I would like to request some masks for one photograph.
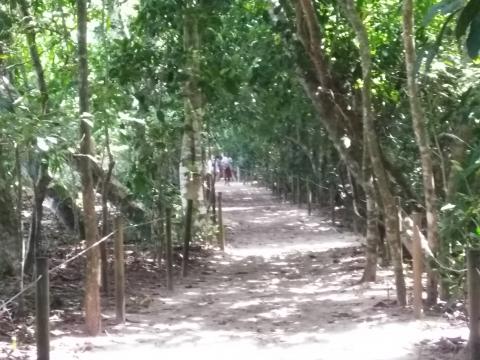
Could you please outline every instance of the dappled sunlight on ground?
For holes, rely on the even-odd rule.
[[[264,189],[234,183],[228,186],[217,185],[224,193],[224,217],[228,228],[226,253],[217,253],[206,259],[205,270],[193,272],[191,276],[177,283],[173,293],[168,293],[162,286],[151,293],[152,301],[147,308],[128,313],[126,325],[114,325],[111,320],[106,320],[106,334],[96,338],[79,337],[66,334],[55,336],[52,342],[52,359],[163,359],[188,360],[241,359],[281,360],[286,359],[319,360],[326,359],[411,360],[421,358],[415,345],[424,339],[437,339],[443,336],[467,336],[464,324],[452,324],[439,317],[428,317],[423,321],[414,321],[411,310],[395,307],[392,274],[389,270],[380,270],[377,283],[359,284],[364,262],[358,237],[348,233],[340,233],[325,220],[316,216],[308,217],[305,212],[290,205],[277,203]],[[112,311],[104,313],[108,318],[113,316]]]
[[[306,209],[299,209],[286,203],[281,204],[262,188],[247,186],[237,183],[217,186],[217,190],[224,192],[224,210],[228,228],[227,239],[227,251],[231,255],[240,257],[251,256],[259,256],[267,258],[285,253],[313,251],[325,251],[335,248],[359,245],[359,238],[349,233],[340,233],[331,224],[329,219],[316,216],[308,216]],[[234,238],[233,242],[228,242],[230,236]]]

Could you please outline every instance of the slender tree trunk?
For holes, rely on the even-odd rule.
[[[108,168],[107,172],[105,176],[102,180],[102,236],[104,237],[108,235],[109,231],[109,220],[108,197],[108,189],[110,182],[111,177],[115,163],[110,147],[110,140],[108,128],[106,125],[105,130],[105,135],[106,149],[108,156]],[[105,241],[100,244],[101,266],[102,291],[106,294],[108,294],[108,252],[107,241]]]
[[[45,256],[47,249],[47,245],[42,242],[41,231],[41,221],[43,217],[43,203],[46,196],[47,187],[51,180],[51,178],[48,174],[48,163],[43,163],[38,166],[39,172],[36,177],[37,181],[33,185],[34,192],[32,216],[27,249],[27,253],[24,268],[24,273],[30,273],[34,264],[34,260],[37,255]]]
[[[108,158],[108,169],[106,175],[102,177],[102,236],[104,237],[108,235],[109,231],[109,220],[108,197],[108,189],[115,164],[110,146],[110,139],[108,125],[105,125],[104,131],[105,139],[105,147]],[[107,296],[109,292],[108,263],[108,242],[106,240],[100,244],[101,268],[101,284],[102,290]],[[106,31],[107,13],[111,13],[111,7],[107,7],[107,1],[102,0],[102,9],[101,30],[103,47],[107,48],[108,44],[107,43]],[[105,79],[105,83],[108,87],[109,81],[108,77],[109,69],[109,55],[107,51],[104,61],[105,63],[104,75]]]
[[[451,163],[457,162],[458,163],[462,163],[465,159],[467,152],[467,145],[470,141],[473,134],[471,128],[468,124],[461,124],[457,132],[459,140],[454,143],[450,151],[450,155],[449,159]],[[454,203],[457,192],[457,188],[459,180],[459,169],[452,165],[449,170],[447,183],[446,184],[446,194],[445,199],[446,203]],[[446,242],[441,242],[439,252],[439,257],[442,264],[448,265],[450,260],[449,256],[450,252],[449,244]],[[444,278],[440,278],[441,283],[440,290],[440,298],[443,300],[447,300],[451,297],[448,280]]]
[[[403,306],[406,305],[406,288],[401,257],[401,246],[399,230],[399,222],[397,214],[397,208],[394,197],[390,189],[390,183],[382,161],[380,145],[375,131],[374,122],[374,115],[371,98],[371,62],[370,47],[367,32],[354,4],[353,0],[344,0],[344,5],[345,13],[354,31],[359,44],[359,48],[362,70],[363,83],[362,90],[362,109],[364,125],[367,138],[367,144],[370,155],[372,168],[374,174],[376,178],[377,184],[384,208],[386,231],[386,236],[391,249],[395,278],[397,298],[398,303]]]
[[[47,188],[50,183],[51,179],[48,173],[48,159],[44,154],[40,154],[39,158],[31,162],[30,166],[35,167],[33,181],[33,185],[34,199],[28,245],[27,258],[25,262],[22,271],[29,272],[33,266],[34,258],[37,254],[44,256],[46,252],[46,244],[41,244],[41,229],[43,214],[43,204],[46,194]],[[18,4],[21,15],[25,24],[27,42],[31,59],[35,72],[37,81],[37,85],[40,95],[41,114],[45,116],[48,112],[48,89],[36,41],[36,32],[30,12],[29,6],[26,0],[18,0]],[[37,155],[30,154],[36,157]]]
[[[21,169],[21,161],[22,163],[20,147],[18,142],[15,147],[15,174],[17,183],[16,190],[16,211],[17,227],[18,237],[17,250],[20,255],[20,263],[19,286],[19,290],[22,292],[24,288],[24,274],[25,250],[26,245],[23,236],[22,210],[23,202],[23,179]],[[24,298],[23,294],[18,297],[18,310],[17,312],[19,317],[24,317]]]
[[[427,223],[427,237],[430,248],[434,254],[437,254],[439,247],[437,217],[435,188],[433,167],[430,143],[425,117],[421,102],[416,80],[416,58],[415,49],[414,26],[413,0],[404,0],[403,17],[403,37],[405,52],[405,59],[407,78],[407,87],[411,113],[416,141],[419,149],[422,168],[424,192]],[[428,273],[427,292],[427,304],[432,305],[436,304],[438,295],[438,274],[429,267]]]
[[[165,220],[161,219],[164,215],[164,208],[162,200],[158,198],[157,202],[156,214],[159,219],[156,223],[157,235],[158,239],[157,240],[157,251],[156,256],[159,269],[161,269],[162,265],[162,260],[164,255],[165,249],[165,226],[164,228]]]
[[[184,86],[184,97],[185,117],[180,168],[180,185],[184,207],[186,207],[186,201],[189,199],[193,200],[195,210],[199,210],[202,199],[203,201],[202,180],[202,139],[201,132],[202,128],[203,106],[202,96],[198,82],[199,70],[199,51],[200,41],[197,17],[195,13],[196,10],[194,6],[189,6],[185,8],[184,21],[184,49],[186,56],[185,72],[187,76]]]
[[[37,78],[37,82],[38,88],[40,92],[40,98],[42,109],[42,114],[46,114],[48,111],[48,92],[47,85],[45,80],[44,71],[41,63],[39,54],[36,42],[36,33],[33,24],[33,20],[29,12],[29,8],[28,4],[26,0],[17,0],[23,20],[26,24],[27,31],[26,35],[31,59],[34,67]]]
[[[376,280],[377,260],[378,247],[379,241],[378,216],[376,207],[375,194],[373,186],[373,179],[370,178],[371,186],[366,193],[366,218],[367,222],[366,241],[366,263],[363,275],[361,281],[364,282],[373,282]]]
[[[378,258],[378,252],[380,241],[380,236],[378,224],[378,217],[377,196],[373,176],[368,146],[366,146],[364,150],[363,166],[364,168],[364,175],[366,183],[365,193],[366,201],[366,263],[361,282],[372,282],[376,280],[376,274]],[[364,125],[364,140],[366,144],[368,140],[367,127]]]
[[[91,129],[90,124],[93,119],[89,112],[88,70],[87,37],[87,7],[86,0],[77,0],[78,42],[79,72],[79,96],[80,130],[81,142],[80,146],[82,191],[86,242],[86,246],[90,248],[98,239],[95,208],[95,200],[94,185],[91,166],[91,159],[94,155],[94,150],[91,135]],[[85,317],[87,333],[92,336],[98,335],[101,329],[99,283],[100,279],[100,259],[98,246],[94,246],[87,252],[87,256],[85,280]]]

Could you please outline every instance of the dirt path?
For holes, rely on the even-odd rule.
[[[237,184],[222,188],[224,195],[224,214],[228,228],[226,254],[216,252],[202,268],[185,280],[178,283],[173,294],[167,295],[163,287],[149,294],[145,311],[127,315],[131,322],[123,326],[109,326],[106,335],[93,339],[59,334],[52,342],[52,359],[154,359],[265,359],[346,359],[391,360],[429,358],[418,354],[427,349],[416,346],[420,341],[437,340],[442,336],[465,336],[463,325],[454,326],[443,319],[433,317],[421,322],[412,321],[411,311],[397,308],[392,302],[391,278],[389,273],[381,272],[377,284],[355,284],[361,275],[363,260],[359,240],[351,234],[338,232],[319,216],[308,217],[305,211],[274,200],[265,189]]]

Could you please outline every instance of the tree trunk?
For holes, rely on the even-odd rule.
[[[0,232],[1,236],[0,245],[0,278],[5,277],[3,276],[17,274],[19,254],[17,253],[18,249],[18,230],[15,210],[13,204],[15,203],[14,198],[13,189],[11,186],[13,179],[9,179],[5,176],[0,183]],[[9,173],[5,167],[5,159],[9,157],[7,152],[2,148],[1,141],[0,143],[0,174],[7,174]]]
[[[201,137],[203,112],[202,103],[202,96],[198,82],[199,71],[199,51],[200,41],[197,17],[195,13],[196,10],[194,6],[189,6],[185,8],[184,21],[184,49],[186,57],[185,72],[187,76],[183,89],[185,114],[184,129],[182,144],[181,160],[179,169],[180,173],[180,186],[184,208],[187,200],[193,200],[193,207],[198,210],[203,199],[202,180],[203,176],[202,171],[202,135]]]
[[[33,18],[31,18],[29,11],[29,7],[26,0],[18,0],[18,3],[23,20],[26,24],[25,25],[27,31],[26,35],[31,59],[34,67],[37,79],[37,85],[40,92],[40,99],[42,111],[42,114],[46,114],[48,111],[48,92],[47,85],[45,80],[44,71],[41,63],[39,54],[36,42],[36,35],[35,30],[33,24]]]
[[[21,169],[21,153],[19,144],[17,143],[15,147],[15,175],[17,183],[15,188],[16,196],[16,209],[17,231],[18,238],[17,241],[17,254],[20,254],[20,263],[19,286],[19,291],[23,293],[24,287],[24,269],[26,244],[23,237],[22,207],[23,205],[23,179]],[[18,298],[17,316],[21,318],[25,315],[24,300],[24,294],[21,294]]]
[[[41,223],[43,216],[43,204],[46,196],[48,184],[50,183],[51,178],[48,174],[48,166],[46,163],[42,163],[41,165],[33,165],[38,169],[39,173],[34,177],[36,180],[33,185],[33,191],[34,193],[32,215],[26,257],[23,271],[26,273],[30,273],[34,264],[34,260],[37,255],[46,256],[47,248],[47,243],[42,243],[41,230]]]
[[[371,186],[366,193],[366,217],[367,221],[366,244],[366,263],[363,275],[361,281],[364,282],[373,282],[376,280],[377,258],[379,240],[380,236],[378,226],[378,217],[375,199],[375,193],[373,185],[373,179],[370,180]]]
[[[43,203],[45,199],[46,192],[51,179],[48,173],[48,159],[45,153],[40,153],[39,158],[32,161],[30,165],[34,167],[33,185],[34,199],[28,245],[27,257],[24,263],[24,272],[30,272],[33,266],[35,255],[45,256],[47,249],[47,244],[41,244],[41,229],[43,214]],[[47,84],[45,78],[43,66],[42,66],[36,41],[36,32],[30,12],[29,6],[26,0],[18,0],[19,9],[25,23],[27,43],[29,48],[30,55],[35,72],[37,81],[37,85],[40,95],[41,114],[45,116],[48,112],[48,101],[49,97]],[[38,155],[31,154],[32,158]]]
[[[310,98],[322,124],[340,157],[354,177],[358,185],[364,187],[362,171],[362,149],[364,145],[362,141],[361,115],[347,103],[348,94],[343,93],[339,85],[340,81],[329,65],[323,48],[320,27],[312,0],[290,0],[291,8],[287,0],[282,0],[280,2],[289,20],[294,18],[297,32],[297,37],[301,43],[302,49],[295,45],[297,62],[297,72],[298,78],[306,93]],[[411,196],[412,192],[405,182],[401,172],[383,159],[388,172],[399,186]]]
[[[93,119],[89,112],[88,73],[87,42],[87,7],[86,0],[77,0],[78,42],[79,70],[79,96],[80,130],[81,141],[80,148],[81,175],[84,215],[86,246],[91,247],[98,239],[95,208],[95,197],[93,180],[90,157],[94,157],[94,150],[92,141],[90,124]],[[98,335],[101,329],[99,283],[100,279],[100,259],[98,246],[94,246],[87,253],[85,281],[85,317],[87,333],[92,336]]]
[[[467,153],[467,145],[470,141],[473,134],[469,124],[461,124],[457,132],[459,139],[456,139],[450,150],[449,162],[452,163],[456,162],[462,164]],[[447,189],[446,190],[445,199],[446,203],[454,203],[456,198],[459,179],[459,169],[452,165],[449,170],[447,183],[445,185]],[[442,241],[440,245],[442,249],[439,249],[439,258],[442,263],[448,266],[449,262],[450,247],[447,241]],[[448,279],[444,278],[440,278],[441,285],[440,288],[440,298],[445,301],[451,297]]]
[[[374,173],[384,209],[386,232],[386,237],[390,246],[395,277],[397,299],[398,303],[402,306],[406,305],[406,288],[401,257],[401,246],[399,230],[399,222],[395,200],[390,188],[390,183],[382,161],[381,151],[374,125],[374,115],[371,98],[371,62],[370,47],[367,32],[354,4],[353,0],[344,0],[344,8],[346,16],[351,24],[359,44],[359,48],[362,71],[363,82],[362,89],[362,111],[363,115],[364,129],[367,139],[367,144],[370,156],[373,173]]]
[[[413,0],[404,0],[403,17],[403,36],[405,52],[405,58],[407,78],[407,87],[411,113],[416,141],[419,149],[422,168],[425,203],[427,223],[427,236],[430,248],[434,254],[437,254],[439,246],[436,203],[436,198],[434,178],[430,141],[427,129],[424,112],[420,100],[420,95],[417,87],[416,78],[416,57],[415,50]],[[427,292],[427,304],[432,305],[436,304],[438,295],[438,274],[431,269],[428,271]]]
[[[132,197],[129,191],[117,178],[112,175],[109,182],[106,187],[108,200],[120,208],[122,214],[131,221],[139,223],[145,221],[145,210],[141,204],[131,199]],[[106,175],[103,169],[96,162],[90,161],[90,165],[93,176],[93,182],[96,183],[101,179],[105,178]],[[75,163],[80,173],[82,170],[81,159],[78,159]],[[97,192],[102,192],[105,190],[101,187],[97,187]]]
[[[351,111],[346,102],[345,97],[337,84],[336,79],[326,59],[321,45],[322,41],[320,30],[312,0],[292,0],[295,11],[297,34],[305,53],[297,54],[298,74],[300,81],[316,110],[323,125],[327,131],[329,137],[340,156],[359,184],[363,185],[361,169],[362,144],[361,139],[361,124],[359,117]],[[306,65],[305,56],[309,61],[310,66]]]
[[[365,193],[366,203],[366,263],[361,282],[372,282],[376,280],[376,274],[378,258],[378,252],[381,239],[380,238],[378,223],[378,216],[377,195],[374,183],[368,146],[364,148],[363,160],[364,174],[366,185]],[[364,142],[366,143],[368,139],[367,127],[364,126]]]
[[[10,275],[18,274],[19,261],[19,246],[18,242],[19,238],[16,214],[13,204],[15,204],[14,198],[13,187],[14,179],[9,177],[10,172],[7,166],[8,161],[11,157],[10,149],[5,149],[5,144],[9,144],[10,139],[4,138],[2,133],[0,133],[0,173],[2,177],[0,183],[0,278]],[[14,102],[17,97],[17,93],[10,84],[9,78],[4,59],[0,55],[0,102],[4,108],[0,107],[0,111],[4,109],[10,112],[14,113]],[[5,54],[4,44],[0,41],[0,54]]]
[[[104,237],[109,234],[109,220],[108,197],[108,193],[107,189],[110,182],[111,177],[115,163],[110,147],[110,139],[109,134],[108,127],[105,127],[105,135],[106,149],[108,156],[108,170],[106,174],[102,179],[102,236]],[[108,252],[107,241],[105,241],[100,244],[101,266],[101,286],[104,293],[108,295],[108,283],[109,285],[108,276]]]
[[[158,198],[156,205],[156,211],[154,211],[154,215],[156,213],[159,220],[156,223],[156,227],[157,237],[156,241],[157,243],[157,247],[156,256],[159,269],[161,269],[162,265],[162,260],[164,255],[165,249],[165,229],[164,225],[166,221],[161,218],[164,216],[164,208],[162,200]]]
[[[137,223],[141,223],[146,221],[145,209],[143,209],[141,204],[131,199],[131,195],[126,187],[116,178],[112,175],[109,182],[106,185],[104,190],[103,185],[96,188],[98,193],[107,195],[107,200],[119,208],[121,213],[132,222]],[[73,199],[69,197],[65,197],[61,193],[69,192],[59,184],[55,184],[47,189],[46,198],[52,201],[54,210],[56,215],[63,223],[67,228],[73,231],[76,229],[76,217],[80,209],[76,207]],[[98,164],[91,162],[91,167],[93,174],[94,183],[97,183],[100,179],[104,179],[107,174]],[[78,225],[81,238],[85,238],[83,220],[80,220]],[[77,168],[80,174],[82,170],[80,159],[77,158],[74,164]]]

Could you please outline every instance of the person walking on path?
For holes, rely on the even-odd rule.
[[[232,178],[232,160],[231,158],[227,156],[223,156],[222,160],[222,164],[224,171],[224,176],[225,184],[229,184]]]

